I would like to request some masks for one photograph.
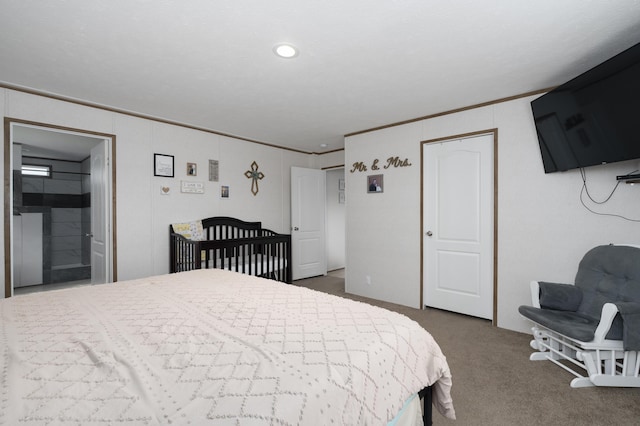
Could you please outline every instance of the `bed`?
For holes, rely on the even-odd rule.
[[[446,359],[431,335],[408,317],[374,306],[275,281],[219,269],[202,269],[129,281],[23,295],[0,300],[0,425],[81,424],[150,425],[154,424],[193,425],[207,424],[376,425],[397,422],[397,416],[417,401],[416,394],[426,388],[432,391],[434,407],[447,418],[456,418],[450,395],[451,377]]]
[[[261,222],[249,222],[234,218],[218,216],[190,222],[170,224],[169,228],[170,242],[170,273],[199,269],[208,269],[213,268],[230,270],[242,273],[290,283],[292,279],[291,262],[291,235],[281,234],[262,228]]]

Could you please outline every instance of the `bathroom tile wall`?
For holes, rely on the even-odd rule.
[[[83,218],[87,216],[82,210],[89,208],[86,200],[91,199],[83,191],[83,182],[82,163],[38,158],[23,157],[23,164],[51,165],[52,169],[51,178],[23,176],[22,183],[23,206],[28,207],[42,206],[51,208],[50,222],[49,226],[51,230],[49,241],[45,241],[45,247],[50,248],[51,279],[52,283],[71,281],[90,278],[89,255],[82,250],[88,250],[88,245],[84,243],[86,226],[83,222]]]

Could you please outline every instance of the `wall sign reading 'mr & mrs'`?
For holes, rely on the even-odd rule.
[[[382,166],[385,170],[391,167],[408,167],[412,165],[407,158],[400,160],[400,157],[396,156],[397,157],[388,157],[386,164]],[[364,162],[353,162],[353,167],[350,171],[350,173],[367,171],[368,169]],[[371,165],[371,170],[380,170],[379,159],[375,159]]]

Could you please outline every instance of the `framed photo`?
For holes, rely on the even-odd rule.
[[[383,176],[384,175],[381,174],[377,175],[372,175],[368,176],[367,181],[367,192],[370,193],[382,193],[383,191]]]
[[[174,155],[169,155],[159,154],[155,153],[154,156],[154,176],[170,177],[174,177]]]
[[[190,176],[197,176],[197,164],[188,162],[187,165],[187,175]]]
[[[218,182],[219,178],[219,164],[218,160],[209,160],[209,181]]]
[[[229,198],[229,186],[224,185],[222,186],[221,187],[221,195],[220,193],[221,198]]]

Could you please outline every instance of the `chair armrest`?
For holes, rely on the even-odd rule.
[[[576,312],[582,301],[582,290],[574,285],[544,282],[540,281],[532,281],[531,286],[532,305],[537,308],[558,310]]]
[[[540,297],[540,291],[539,282],[537,281],[531,281],[530,284],[530,288],[532,304],[532,307],[540,309],[540,301],[539,303]]]
[[[613,303],[605,303],[603,306],[600,321],[594,333],[594,338],[593,343],[599,343],[603,342],[611,327],[614,319],[617,313],[619,312],[617,306]]]

